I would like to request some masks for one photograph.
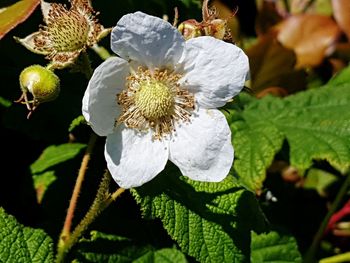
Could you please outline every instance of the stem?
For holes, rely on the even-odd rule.
[[[202,6],[202,15],[203,21],[208,21],[210,17],[210,14],[208,8],[208,4],[209,0],[204,0]]]
[[[100,46],[96,44],[91,47],[92,49],[93,50],[99,55],[102,60],[106,60],[107,58],[111,57],[111,54],[108,52],[109,51],[102,46]]]
[[[82,52],[80,56],[81,62],[79,68],[85,75],[88,80],[90,79],[93,73],[93,68],[92,70],[91,62],[87,53],[88,52]]]
[[[332,215],[335,213],[344,197],[347,192],[348,188],[350,184],[350,174],[348,174],[336,197],[329,210],[322,222],[316,234],[310,247],[307,252],[305,257],[304,262],[315,262],[315,256],[319,247],[319,245],[321,241],[325,230]]]
[[[312,5],[315,1],[316,0],[309,0],[308,2],[304,7],[302,13],[305,13]]]
[[[283,2],[287,12],[290,13],[290,8],[288,0],[283,0]]]
[[[348,253],[345,253],[338,255],[326,258],[320,260],[319,263],[334,263],[349,262],[350,260],[350,252],[346,252]]]
[[[101,182],[94,201],[92,205],[88,211],[85,216],[75,229],[67,241],[63,246],[59,247],[56,259],[56,263],[64,262],[64,258],[70,250],[77,242],[81,236],[88,228],[91,224],[101,213],[126,190],[123,188],[119,188],[112,194],[109,193],[109,186],[111,179],[109,172],[106,172]]]
[[[87,170],[89,161],[94,147],[97,139],[97,135],[93,132],[90,137],[86,151],[83,157],[82,161],[76,181],[71,199],[70,201],[63,228],[59,238],[58,246],[58,250],[60,247],[64,246],[65,242],[69,239],[72,222],[77,202],[83,181]]]

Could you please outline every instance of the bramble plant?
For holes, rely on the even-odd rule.
[[[350,168],[350,58],[349,31],[347,25],[350,8],[346,0],[327,1],[248,1],[235,7],[228,1],[198,0],[102,2],[83,0],[48,2],[37,0],[22,0],[12,5],[0,7],[0,52],[3,57],[1,74],[4,83],[0,97],[3,136],[10,144],[3,143],[3,182],[0,189],[0,262],[297,262],[350,262],[349,242],[350,236],[349,208]],[[244,19],[255,14],[255,25]]]

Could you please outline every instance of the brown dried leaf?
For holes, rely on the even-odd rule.
[[[0,16],[0,39],[2,39],[9,31],[15,27],[20,23],[24,21],[28,18],[38,5],[40,2],[40,0],[21,0],[10,6],[5,8],[1,9]]]
[[[350,41],[350,1],[348,0],[332,0],[333,12],[335,19],[337,22],[339,26],[344,32],[347,36]]]
[[[263,0],[261,4],[261,7],[259,8],[259,12],[256,19],[256,25],[255,27],[257,35],[261,35],[267,33],[270,28],[275,25],[279,22],[283,20],[283,15],[279,10],[277,7],[277,3],[275,2]]]
[[[297,56],[297,62],[296,67],[299,68],[307,66],[317,66],[322,62],[326,55],[327,48],[333,44],[341,34],[341,31],[337,24],[329,17],[320,15],[315,15],[307,14],[305,15],[298,15],[292,16],[281,23],[277,27],[279,31],[277,38],[284,46],[293,50]]]
[[[260,37],[258,43],[249,48],[246,52],[250,60],[251,80],[252,83],[251,88],[257,94],[264,89],[269,87],[276,86],[283,88],[290,94],[302,89],[305,87],[305,73],[301,70],[295,70],[295,66],[296,58],[294,52],[285,48],[278,42],[273,33]]]
[[[348,42],[342,43],[337,43],[330,48],[329,51],[329,55],[333,56],[332,57],[341,59],[346,61],[350,61],[350,43]]]

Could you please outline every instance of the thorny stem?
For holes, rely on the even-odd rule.
[[[72,247],[76,244],[78,240],[81,236],[88,228],[91,224],[101,213],[126,190],[123,188],[119,188],[112,194],[109,193],[109,187],[111,179],[110,173],[106,172],[101,182],[94,201],[92,205],[89,209],[85,216],[75,229],[69,238],[58,250],[56,260],[57,263],[64,262],[64,258]]]
[[[93,149],[95,145],[97,139],[97,135],[94,133],[92,133],[89,140],[87,148],[83,157],[81,165],[78,174],[71,199],[70,201],[63,228],[59,238],[58,247],[58,251],[63,245],[63,248],[68,239],[69,241],[70,235],[71,227],[77,202],[81,189],[82,184],[86,173]]]
[[[325,230],[332,215],[335,213],[344,197],[350,185],[350,174],[346,174],[346,178],[337,195],[328,212],[322,222],[315,236],[311,245],[306,254],[304,261],[306,263],[311,262],[315,262],[315,257],[321,241]]]
[[[107,58],[111,57],[111,55],[108,51],[108,50],[103,47],[96,44],[91,47],[92,51],[93,50],[99,55],[102,60],[106,60]]]
[[[209,0],[204,0],[202,6],[202,15],[203,21],[208,21],[210,17],[210,14],[208,8],[208,4]]]
[[[176,6],[174,9],[174,15],[173,26],[176,27],[177,27],[177,26],[179,19],[179,14],[178,9]]]

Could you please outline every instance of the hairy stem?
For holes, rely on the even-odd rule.
[[[88,228],[95,219],[114,201],[126,190],[122,188],[117,189],[114,193],[110,194],[109,192],[109,188],[111,177],[108,170],[104,175],[99,187],[95,198],[92,205],[89,209],[85,216],[77,226],[72,233],[67,241],[59,249],[57,253],[56,262],[59,263],[64,262],[64,258],[70,250],[78,241],[81,236]]]
[[[69,239],[71,228],[73,218],[77,202],[85,176],[91,156],[94,147],[97,139],[97,135],[94,133],[92,133],[89,140],[87,148],[83,157],[81,165],[78,174],[71,199],[70,201],[63,228],[60,235],[58,244],[58,248],[59,250],[61,246],[64,246],[65,242]]]
[[[202,6],[202,15],[203,21],[208,21],[210,17],[210,14],[208,8],[208,4],[209,0],[204,0]]]
[[[328,212],[322,222],[317,232],[309,249],[306,254],[304,261],[305,262],[315,262],[315,257],[321,241],[325,230],[332,215],[335,213],[344,197],[345,196],[350,185],[350,174],[347,174],[346,178],[337,195]]]

